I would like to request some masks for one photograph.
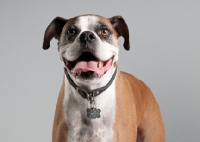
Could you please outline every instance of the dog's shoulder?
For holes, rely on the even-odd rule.
[[[120,75],[119,79],[120,77],[122,82],[122,80],[127,83],[128,83],[127,86],[128,84],[133,88],[137,88],[143,90],[149,90],[149,88],[144,82],[133,75],[126,72],[120,71]]]
[[[132,92],[127,94],[131,94],[133,95],[135,99],[143,101],[148,101],[148,98],[154,99],[154,97],[152,91],[150,89],[144,82],[133,75],[122,71],[121,70],[119,74],[118,72],[118,82],[121,84],[123,84],[122,86],[126,86],[126,89],[129,89],[124,91],[130,91]],[[122,85],[118,85],[120,86]]]

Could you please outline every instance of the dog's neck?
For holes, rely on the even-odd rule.
[[[69,75],[68,71],[66,70],[68,69],[64,69],[65,74],[71,86],[74,87],[75,91],[76,89],[77,91],[82,97],[91,101],[93,101],[90,99],[95,99],[93,98],[99,95],[105,91],[113,82],[114,78],[115,79],[117,71],[117,69],[115,69],[115,71],[112,76],[110,80],[105,86],[98,88],[94,90],[87,90],[83,89],[76,85]]]
[[[66,121],[68,128],[69,131],[74,133],[68,133],[68,141],[71,141],[75,139],[78,141],[78,139],[83,139],[83,141],[87,141],[89,139],[93,141],[97,141],[97,138],[103,139],[100,141],[110,141],[112,137],[112,127],[114,123],[115,109],[116,98],[115,97],[115,78],[113,82],[101,95],[99,95],[95,98],[96,106],[97,108],[101,110],[101,116],[100,118],[92,119],[88,118],[87,115],[86,111],[89,106],[90,108],[90,102],[80,96],[77,91],[71,85],[65,75],[65,91],[65,96],[63,104],[65,109]],[[95,89],[106,85],[112,77],[114,72],[116,68],[111,68],[114,70],[109,70],[103,77],[103,82],[97,84],[91,85],[90,89]],[[77,135],[82,132],[86,135]],[[82,85],[80,84],[82,83],[78,84],[76,85]],[[73,81],[76,83],[78,82]]]

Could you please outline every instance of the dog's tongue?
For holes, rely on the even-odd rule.
[[[77,62],[75,66],[71,71],[72,73],[76,74],[78,72],[83,72],[92,71],[96,73],[100,76],[101,76],[110,68],[112,61],[112,59],[108,59],[110,60],[104,62],[102,61],[81,61]]]

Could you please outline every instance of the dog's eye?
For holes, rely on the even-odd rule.
[[[67,35],[71,36],[75,35],[76,31],[74,29],[70,29],[67,31]]]
[[[106,36],[109,34],[108,30],[106,29],[102,29],[100,32],[101,35]]]

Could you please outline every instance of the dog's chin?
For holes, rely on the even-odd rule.
[[[80,72],[80,74],[75,76],[76,78],[77,79],[85,81],[86,80],[87,81],[96,80],[94,79],[99,79],[100,78],[98,74],[92,71],[88,71],[86,72]]]

